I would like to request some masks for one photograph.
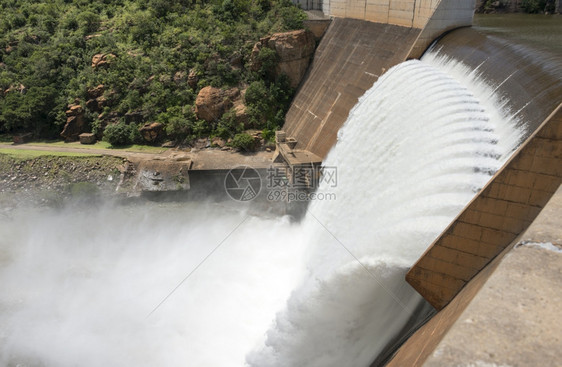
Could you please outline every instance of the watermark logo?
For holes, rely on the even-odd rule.
[[[336,200],[336,194],[330,191],[330,189],[337,187],[337,168],[334,166],[295,166],[291,168],[287,167],[270,167],[267,171],[266,181],[267,195],[268,201],[283,201],[287,202],[302,201],[327,200]],[[321,192],[314,191],[321,187]]]
[[[316,189],[322,186],[325,188],[333,188],[337,187],[337,167],[333,166],[309,167],[311,166],[296,166],[291,169],[287,167],[271,167],[267,169],[267,181],[266,185],[267,189],[271,190],[288,188],[295,189]]]
[[[337,174],[337,168],[333,166],[309,166],[295,166],[290,168],[283,166],[269,166],[264,181],[257,170],[249,166],[239,166],[230,170],[225,177],[224,186],[226,192],[233,200],[242,202],[253,201],[260,193],[264,182],[267,193],[266,198],[270,201],[281,201],[288,202],[322,200],[336,200],[336,194],[329,189],[336,188],[338,183]],[[320,192],[315,191],[321,187]]]
[[[259,172],[250,166],[239,166],[230,170],[227,174],[225,178],[224,186],[227,193],[233,200],[245,202],[250,201],[257,197],[261,190],[262,181]]]

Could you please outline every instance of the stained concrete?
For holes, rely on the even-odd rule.
[[[304,83],[299,90],[287,114],[284,129],[288,136],[297,140],[296,149],[307,150],[323,159],[337,140],[337,133],[347,118],[350,111],[360,98],[387,69],[405,60],[410,48],[422,30],[386,24],[379,24],[360,20],[335,18],[332,22],[323,37],[317,49]]]
[[[504,251],[506,255],[497,257],[472,279],[450,303],[407,340],[387,366],[391,367],[414,366],[502,367],[529,366],[558,366],[562,360],[562,314],[559,309],[562,299],[562,253],[546,250],[529,244],[512,248],[518,243],[552,242],[561,248],[562,230],[560,219],[562,215],[562,186],[557,191],[526,232]]]
[[[446,366],[475,366],[482,365],[511,366],[558,366],[562,360],[562,314],[559,309],[562,299],[562,253],[547,250],[536,247],[523,246],[512,250],[504,258],[494,273],[428,359],[424,365],[429,367]]]
[[[416,1],[406,0],[325,0],[323,4],[323,10],[325,14],[335,17],[359,19],[377,23],[390,24],[424,30],[412,47],[409,58],[419,58],[432,42],[447,31],[464,26],[471,26],[475,7],[475,0],[420,0]]]
[[[321,7],[324,13],[334,18],[324,35],[318,47],[313,61],[305,78],[287,114],[283,129],[293,138],[298,141],[296,149],[305,150],[324,158],[337,139],[337,133],[360,97],[390,68],[410,58],[419,58],[432,42],[446,32],[456,28],[471,25],[474,11],[474,0],[324,0]],[[316,3],[301,1],[300,4],[306,9],[318,9]],[[318,26],[317,34],[322,34],[322,28],[326,23],[310,24],[314,27]]]

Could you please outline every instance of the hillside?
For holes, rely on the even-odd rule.
[[[101,1],[83,0],[0,0],[0,134],[11,135],[30,133],[35,138],[58,138],[67,124],[63,137],[69,140],[77,139],[77,132],[93,132],[100,139],[102,135],[116,145],[139,142],[156,144],[168,139],[177,143],[187,143],[201,137],[220,137],[226,140],[249,128],[263,130],[267,138],[281,124],[294,92],[288,77],[272,73],[279,58],[269,47],[262,48],[251,58],[255,43],[267,35],[301,28],[305,14],[288,0],[214,0],[210,1],[164,0],[105,0]],[[209,119],[197,114],[196,97],[206,87],[205,92],[225,105]]]

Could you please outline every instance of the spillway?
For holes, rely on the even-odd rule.
[[[303,226],[311,228],[306,255],[307,275],[289,299],[287,308],[278,315],[264,347],[249,356],[252,366],[366,366],[408,325],[422,320],[429,312],[420,296],[403,282],[404,273],[510,155],[521,138],[517,120],[513,118],[501,98],[495,96],[492,88],[470,71],[457,79],[441,70],[457,70],[463,66],[430,53],[424,62],[414,60],[403,63],[391,69],[362,97],[339,134],[337,144],[327,157],[324,165],[338,167],[337,188],[327,184],[319,189],[324,198],[330,191],[337,195],[337,202],[317,201],[310,205]]]
[[[479,74],[463,71],[460,63],[431,54],[422,61],[412,60],[392,68],[358,101],[323,165],[337,173],[337,180],[323,183],[300,224],[287,219],[256,216],[224,204],[155,204],[125,207],[108,206],[57,210],[17,210],[0,224],[0,354],[2,365],[57,366],[155,366],[209,365],[214,366],[367,366],[432,311],[404,281],[404,274],[425,249],[502,164],[521,140],[523,124]]]

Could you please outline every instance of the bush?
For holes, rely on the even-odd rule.
[[[235,135],[230,145],[235,148],[238,148],[244,151],[249,152],[254,151],[257,145],[255,140],[254,137],[246,133],[241,133]]]
[[[537,13],[542,12],[545,8],[546,4],[546,0],[522,0],[521,5],[521,7],[525,12],[530,13]]]
[[[260,72],[261,76],[271,78],[274,74],[275,68],[278,63],[278,56],[275,50],[268,47],[263,47],[259,52],[257,58],[261,65]]]
[[[111,124],[106,127],[104,131],[104,139],[108,142],[113,146],[121,146],[131,144],[132,141],[131,138],[134,133],[132,125],[127,125],[122,122],[116,124]]]

